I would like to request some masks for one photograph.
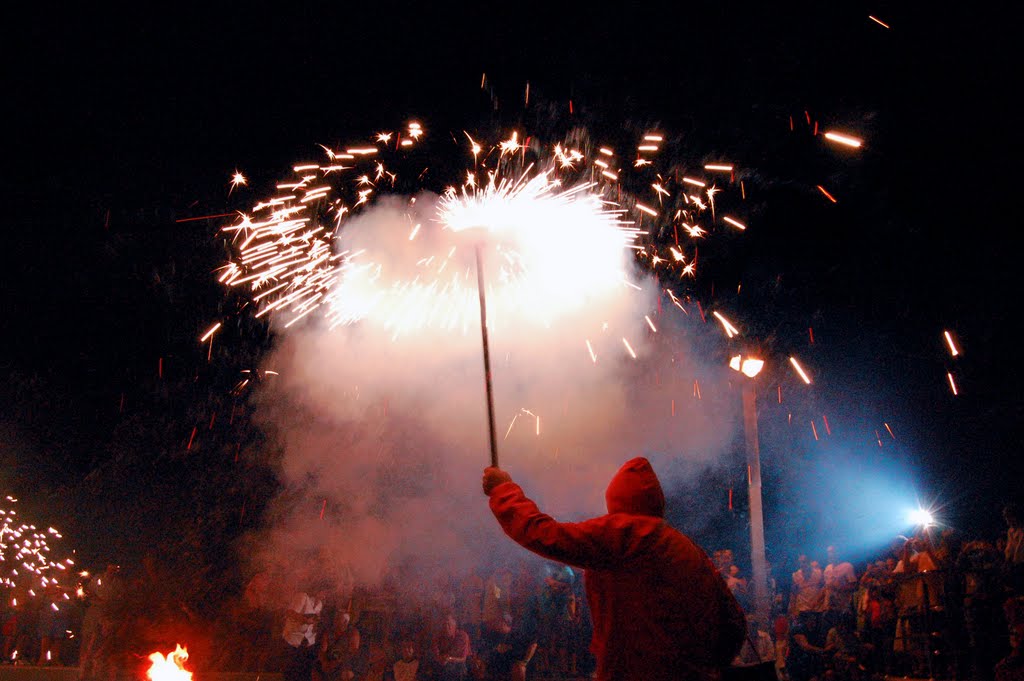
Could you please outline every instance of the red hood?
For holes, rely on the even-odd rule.
[[[613,477],[606,490],[606,504],[609,513],[625,513],[660,517],[664,517],[665,498],[659,481],[648,460],[642,457],[637,457],[625,463]]]

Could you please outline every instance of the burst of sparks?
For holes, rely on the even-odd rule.
[[[518,140],[518,132],[514,131],[509,139],[499,144],[502,155],[515,153],[522,148]]]
[[[706,230],[697,225],[691,225],[684,223],[681,225],[687,233],[691,238],[701,238],[706,234]]]
[[[463,331],[477,320],[476,285],[467,257],[473,244],[484,245],[490,263],[486,294],[494,325],[518,324],[525,320],[544,325],[623,283],[640,288],[627,280],[624,255],[630,248],[647,258],[653,268],[670,268],[681,277],[696,275],[696,257],[688,261],[679,247],[641,247],[642,225],[654,233],[665,220],[690,238],[703,238],[709,232],[698,223],[700,212],[714,205],[718,190],[695,178],[667,179],[659,173],[648,194],[665,213],[634,197],[620,206],[619,170],[610,165],[615,155],[610,147],[597,147],[591,159],[573,144],[554,144],[542,167],[527,165],[526,156],[538,151],[535,142],[525,148],[517,131],[489,149],[465,132],[473,164],[461,186],[446,189],[431,215],[411,217],[403,226],[405,236],[422,250],[408,262],[342,240],[347,222],[395,184],[398,174],[390,170],[391,156],[404,153],[391,132],[376,133],[377,146],[348,145],[343,153],[321,145],[331,164],[295,163],[293,177],[277,183],[277,193],[258,202],[223,230],[233,237],[234,256],[217,274],[222,285],[249,291],[257,317],[273,314],[288,327],[315,313],[332,327],[369,321],[390,330],[394,339],[425,327]],[[398,137],[402,143],[422,136],[421,125],[412,122]],[[657,151],[661,135],[646,135],[639,151]],[[707,197],[670,190],[684,185],[701,188]],[[732,164],[706,164],[706,171],[732,172]],[[592,362],[598,361],[594,344],[588,339],[585,343]],[[722,220],[741,230],[746,226],[728,216]],[[220,327],[219,322],[200,338],[206,342]],[[721,317],[729,336],[739,332]],[[621,338],[628,354],[637,356],[625,337]],[[576,177],[563,187],[562,174]],[[352,159],[349,166],[333,163],[339,159]],[[647,159],[637,159],[636,167],[651,164]],[[672,304],[689,314],[675,298]],[[248,376],[236,389],[248,386]]]
[[[229,195],[236,187],[248,185],[248,181],[246,177],[240,172],[236,169],[232,177],[230,185]]]
[[[31,588],[32,584],[43,587],[60,584],[60,572],[67,572],[69,566],[74,566],[74,561],[69,558],[58,560],[52,555],[55,551],[50,541],[62,539],[62,535],[56,528],[48,527],[45,531],[39,529],[33,524],[20,521],[16,509],[12,506],[0,508],[0,587],[15,588],[23,577],[29,586],[28,593],[34,597],[35,591]],[[11,496],[6,496],[6,502],[13,505],[18,500]]]

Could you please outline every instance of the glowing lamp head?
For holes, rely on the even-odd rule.
[[[930,512],[919,507],[918,509],[910,511],[908,515],[908,522],[916,526],[928,527],[934,524],[934,518]]]
[[[744,357],[740,355],[735,355],[730,360],[729,366],[734,370],[738,371],[751,378],[756,377],[760,372],[765,364],[763,360],[751,357]]]

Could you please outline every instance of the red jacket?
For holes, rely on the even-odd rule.
[[[657,477],[646,458],[636,458],[623,465],[605,491],[609,514],[578,523],[561,523],[542,513],[515,483],[505,482],[492,489],[489,506],[508,536],[536,554],[584,569],[585,587],[593,622],[591,649],[598,663],[597,678],[601,681],[649,681],[716,678],[718,668],[728,664],[738,651],[746,632],[744,614],[703,549],[664,522],[664,497]]]

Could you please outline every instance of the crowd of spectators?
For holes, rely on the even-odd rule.
[[[854,566],[836,546],[828,547],[824,562],[811,555],[798,555],[791,566],[780,566],[768,584],[771,608],[756,613],[752,587],[729,549],[714,550],[711,558],[748,615],[750,637],[734,664],[773,662],[779,681],[869,681],[887,676],[1007,681],[1024,677],[1024,516],[1015,504],[1004,510],[1008,531],[997,541],[962,541],[951,529],[925,528],[909,538],[900,537],[889,549]],[[594,669],[587,647],[591,635],[580,573],[571,568],[537,560],[444,580],[429,593],[373,602],[364,592],[337,593],[328,582],[311,583],[277,606],[269,595],[271,580],[261,573],[251,580],[226,624],[218,628],[207,665],[210,669],[283,672],[286,681],[430,681],[557,679],[588,678]],[[123,618],[127,590],[145,591],[145,569],[130,583],[113,564],[70,594],[51,584],[36,594],[5,593],[0,618],[4,664],[79,665],[81,681],[106,681],[118,663],[119,618]]]
[[[406,596],[402,602],[375,608],[367,599],[331,592],[325,584],[312,584],[308,590],[294,595],[283,616],[283,633],[275,639],[275,629],[266,630],[265,623],[275,619],[273,613],[257,614],[245,620],[255,629],[243,630],[240,638],[249,642],[260,639],[264,642],[255,649],[268,653],[241,661],[241,666],[253,669],[281,669],[286,681],[408,681],[417,680],[462,681],[468,679],[492,681],[521,681],[535,677],[588,678],[594,666],[588,651],[589,632],[579,572],[567,567],[534,561],[510,569],[502,567],[483,575],[475,571],[457,581],[450,579],[420,600]]]
[[[921,528],[913,537],[900,537],[889,549],[856,566],[843,558],[835,546],[828,547],[824,568],[813,556],[799,555],[788,579],[772,580],[770,621],[753,615],[752,588],[734,564],[730,550],[716,551],[714,557],[725,580],[748,612],[751,634],[736,664],[750,664],[772,660],[781,681],[863,681],[888,677],[968,679],[978,681],[1024,679],[1024,518],[1018,505],[1012,504],[1003,509],[1008,532],[997,541],[978,540],[962,541],[955,531],[932,526]]]

